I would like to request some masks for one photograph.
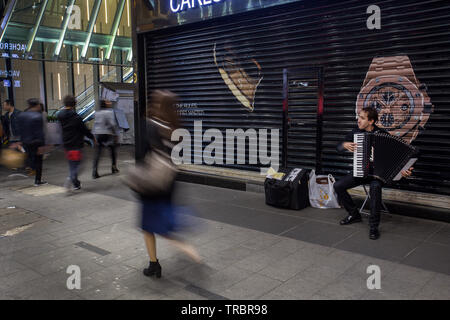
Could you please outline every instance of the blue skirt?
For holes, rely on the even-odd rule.
[[[170,200],[162,199],[156,200],[144,200],[141,202],[142,206],[142,229],[150,233],[154,233],[163,235],[167,235],[172,232],[176,230],[176,217],[175,208],[172,204]]]

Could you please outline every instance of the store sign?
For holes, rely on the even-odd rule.
[[[0,70],[0,77],[20,77],[20,70]]]
[[[177,13],[183,11],[213,4],[223,2],[228,0],[170,0],[170,6],[171,10],[173,13]]]
[[[20,51],[25,52],[26,48],[26,44],[18,43],[6,43],[0,42],[0,50],[18,51]]]

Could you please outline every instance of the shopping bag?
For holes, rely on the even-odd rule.
[[[169,156],[166,155],[155,148],[151,153],[146,156],[143,162],[137,164],[129,170],[128,174],[122,177],[122,181],[135,192],[147,197],[155,197],[166,194],[169,192],[175,180],[178,170],[177,166],[173,164]]]
[[[338,201],[337,196],[334,190],[334,186],[335,180],[331,174],[327,175],[316,175],[313,169],[310,174],[309,185],[309,195],[310,203],[312,207],[325,209],[326,208],[340,208]]]

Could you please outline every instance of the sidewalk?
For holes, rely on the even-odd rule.
[[[17,177],[8,178],[5,169],[0,170],[0,234],[7,235],[0,238],[0,299],[450,299],[450,224],[393,215],[383,215],[380,227],[381,239],[373,241],[368,238],[367,217],[363,223],[339,227],[338,222],[346,213],[342,210],[322,210],[310,208],[298,211],[276,209],[265,205],[263,194],[179,182],[175,201],[195,209],[196,217],[185,217],[193,226],[180,235],[195,245],[205,260],[205,266],[197,266],[163,239],[158,237],[158,256],[163,269],[163,277],[159,279],[145,277],[141,271],[149,263],[141,233],[138,227],[139,205],[133,195],[119,180],[118,176],[106,175],[97,180],[91,180],[91,149],[86,149],[81,191],[67,195],[62,187],[68,170],[61,152],[55,152],[44,163],[44,179],[50,183],[46,186],[33,187],[33,179]],[[66,284],[69,275],[65,271],[72,264],[81,268],[81,290],[68,290]],[[369,265],[378,265],[381,270],[381,290],[368,290],[367,283]],[[119,155],[119,168],[124,172],[133,162],[131,149],[123,147]],[[110,172],[106,151],[99,170],[100,175]]]

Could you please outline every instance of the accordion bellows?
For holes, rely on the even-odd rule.
[[[353,175],[356,177],[363,177],[372,176],[386,183],[391,183],[401,171],[406,169],[407,164],[410,163],[410,159],[418,155],[418,151],[401,138],[385,133],[362,133],[354,135],[354,141],[357,145],[354,155],[354,160]],[[370,174],[370,162],[373,161],[373,172]]]

